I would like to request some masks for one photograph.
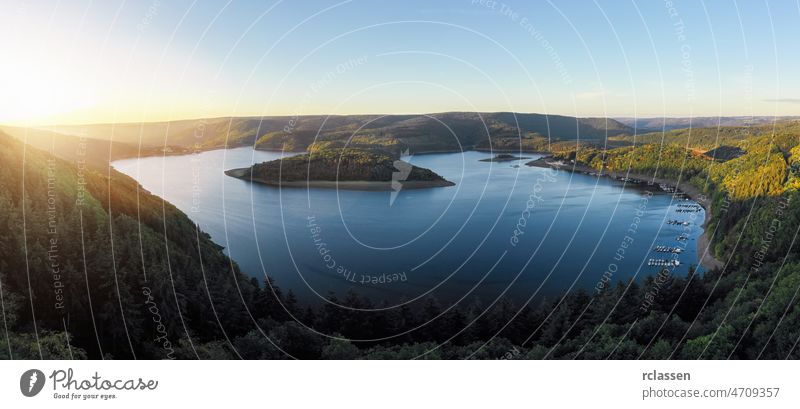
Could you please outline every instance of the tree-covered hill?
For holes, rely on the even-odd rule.
[[[645,314],[635,313],[623,325],[607,324],[593,327],[590,338],[579,330],[570,330],[558,344],[546,343],[551,357],[592,357],[731,358],[800,358],[798,347],[800,329],[795,324],[800,317],[800,251],[794,238],[800,228],[799,184],[800,134],[783,127],[779,132],[762,134],[737,142],[744,154],[724,162],[715,161],[682,145],[652,144],[608,150],[586,148],[553,154],[561,159],[572,160],[601,170],[687,181],[706,195],[712,203],[711,221],[704,227],[711,237],[716,257],[725,263],[724,268],[681,279],[667,275],[666,284],[659,284],[662,275],[649,278],[642,287],[630,283],[630,290],[613,297],[624,303],[652,296],[662,307],[649,307]],[[621,315],[635,310],[629,306],[622,305],[615,310]],[[578,325],[592,326],[590,318],[576,318]],[[586,298],[579,303],[589,308],[596,308],[595,296],[591,305]],[[581,307],[569,307],[564,314],[575,314]],[[581,296],[569,295],[568,300],[580,300]],[[602,342],[609,342],[604,353]]]
[[[172,350],[166,346],[187,342],[201,342],[239,333],[253,326],[245,305],[257,289],[215,243],[178,209],[143,190],[134,180],[111,169],[107,173],[56,158],[0,133],[0,254],[0,268],[5,322],[9,331],[0,335],[0,356],[19,358],[57,358],[106,355],[121,358],[165,358]],[[43,338],[48,346],[39,348]]]
[[[127,143],[114,139],[88,137],[82,134],[78,135],[66,134],[42,129],[2,126],[0,130],[37,149],[52,153],[54,156],[71,161],[83,161],[91,166],[101,168],[108,167],[109,162],[120,159],[160,155],[185,154],[193,151],[190,145],[186,147],[153,143],[149,144],[145,143],[140,146],[138,141],[131,139]]]
[[[417,167],[388,155],[361,149],[347,148],[343,149],[320,149],[308,154],[302,154],[257,164],[245,169],[237,169],[226,171],[227,175],[278,186],[286,182],[313,182],[320,181],[343,182],[386,182],[386,188],[391,188],[390,183],[424,182],[432,186],[447,186],[454,185],[429,169]]]
[[[315,142],[336,142],[347,145],[355,138],[368,139],[377,145],[398,144],[414,153],[429,151],[453,151],[468,150],[490,138],[519,138],[529,134],[543,135],[552,141],[603,140],[609,136],[633,133],[632,129],[612,119],[598,118],[579,118],[554,115],[503,112],[495,113],[448,112],[432,114],[402,115],[330,115],[209,118],[150,123],[106,124],[46,127],[46,130],[70,135],[82,134],[89,138],[114,141],[148,149],[157,149],[168,146],[175,150],[204,150],[228,147],[252,146],[266,150],[304,151]],[[159,152],[147,151],[154,155]]]
[[[748,140],[763,136],[778,144],[793,145],[793,141],[800,132],[800,120],[787,120],[781,122],[744,126],[695,127],[664,132],[657,132],[641,133],[637,135],[627,135],[614,137],[613,140],[638,145],[655,143],[660,144],[674,144],[694,149],[707,151],[725,145],[735,146]]]
[[[694,128],[737,127],[766,125],[796,120],[800,119],[800,117],[796,116],[718,116],[716,117],[662,117],[614,118],[618,121],[632,128],[636,128],[641,135],[643,133],[669,131],[679,129]]]

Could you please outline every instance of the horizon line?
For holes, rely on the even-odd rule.
[[[292,118],[325,117],[372,116],[380,117],[397,116],[428,116],[459,113],[492,114],[536,115],[582,119],[604,119],[608,120],[633,119],[639,120],[654,119],[697,119],[720,118],[795,118],[800,119],[800,114],[796,115],[713,115],[691,116],[652,116],[648,115],[640,116],[623,115],[607,116],[579,116],[556,113],[525,112],[515,111],[465,111],[456,110],[447,111],[420,113],[365,113],[343,114],[321,114],[315,113],[311,114],[259,115],[225,115],[202,117],[189,117],[163,120],[143,121],[99,122],[63,123],[19,125],[12,123],[0,123],[0,126],[22,128],[68,127],[89,126],[134,125],[167,123],[205,120],[259,118]]]

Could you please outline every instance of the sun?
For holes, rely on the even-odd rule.
[[[21,59],[13,61],[8,61],[0,66],[0,87],[3,91],[3,97],[0,101],[0,123],[7,124],[27,124],[46,121],[52,118],[90,107],[93,103],[92,92],[90,88],[81,86],[76,74],[63,67],[53,67],[41,61],[35,61]]]

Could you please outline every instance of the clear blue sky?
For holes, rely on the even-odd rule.
[[[800,115],[800,6],[797,1],[672,1],[585,1],[295,1],[192,1],[188,0],[96,1],[4,1],[0,33],[6,40],[0,46],[5,62],[0,70],[6,97],[0,104],[0,122],[24,124],[143,121],[209,116],[332,113],[412,113],[460,110],[538,112],[583,116],[651,116]]]

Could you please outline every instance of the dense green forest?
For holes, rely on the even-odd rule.
[[[799,137],[789,134],[756,136],[736,143],[746,154],[721,163],[682,145],[651,144],[607,150],[588,147],[556,153],[559,157],[618,171],[628,170],[690,181],[713,199],[713,215],[710,228],[717,258],[729,263],[726,268],[677,278],[666,271],[639,282],[609,283],[597,291],[576,291],[535,304],[516,305],[506,299],[487,304],[475,301],[453,307],[429,298],[418,304],[367,312],[371,308],[386,306],[353,294],[331,294],[330,299],[350,309],[328,304],[319,308],[301,305],[291,292],[284,292],[269,278],[260,283],[243,275],[235,263],[178,209],[143,190],[135,181],[112,170],[58,159],[0,134],[0,265],[0,292],[5,330],[0,333],[0,358],[142,358],[225,359],[322,358],[326,359],[475,358],[481,359],[726,358],[799,358],[800,312],[797,301],[800,284],[800,262],[794,237],[800,225],[798,147]]]
[[[17,358],[118,357],[165,357],[166,348],[149,340],[164,336],[162,340],[177,344],[182,339],[200,342],[218,339],[247,325],[251,320],[240,298],[254,297],[259,288],[241,275],[236,265],[178,209],[141,189],[135,181],[106,167],[100,168],[81,162],[71,163],[24,145],[0,133],[0,232],[0,274],[5,331],[0,339],[0,356]]]
[[[654,143],[661,144],[675,144],[689,148],[708,150],[724,145],[735,145],[756,137],[765,136],[770,139],[781,140],[795,138],[800,134],[800,121],[794,120],[784,120],[779,122],[747,126],[691,127],[687,126],[682,129],[677,129],[666,132],[652,132],[636,135],[625,135],[615,136],[609,139],[640,145]]]

